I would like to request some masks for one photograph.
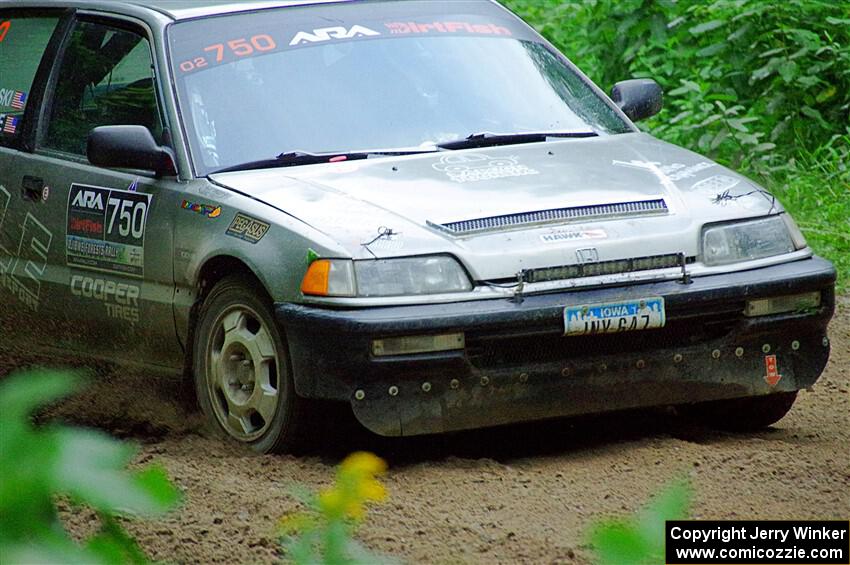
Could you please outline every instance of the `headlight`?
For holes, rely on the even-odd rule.
[[[354,261],[341,259],[320,259],[313,262],[302,280],[301,290],[306,295],[322,296],[367,297],[419,295],[437,294],[468,291],[472,289],[472,284],[464,270],[454,258],[447,256],[429,256],[408,258]]]
[[[708,266],[722,265],[764,258],[794,252],[797,248],[782,214],[751,221],[705,227],[703,234],[703,262]]]
[[[447,256],[432,256],[397,259],[355,261],[355,268],[358,296],[391,296],[436,294],[467,291],[471,290],[472,286],[469,278],[456,260]]]

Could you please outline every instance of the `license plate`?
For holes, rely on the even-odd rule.
[[[611,303],[605,303],[566,307],[564,311],[565,335],[572,336],[607,334],[651,329],[664,327],[666,320],[664,299],[660,297],[654,297],[630,301]]]

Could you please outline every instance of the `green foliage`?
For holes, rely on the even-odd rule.
[[[664,111],[641,126],[657,137],[697,151],[748,174],[774,191],[797,220],[814,249],[837,264],[840,290],[850,284],[850,168],[850,2],[826,0],[789,0],[783,3],[753,0],[503,0],[506,5],[537,28],[604,90],[620,80],[646,76],[658,80],[665,92]]]
[[[307,507],[307,511],[286,515],[281,519],[279,527],[285,559],[298,565],[374,565],[391,562],[372,553],[355,541],[353,537],[359,524],[366,516],[366,504],[385,501],[387,495],[385,487],[375,478],[386,471],[386,462],[371,453],[357,452],[347,457],[338,468],[335,484],[313,496],[310,492],[298,492],[298,497]]]
[[[812,150],[828,142],[836,134],[850,133],[848,118],[850,110],[850,3],[813,0],[790,0],[778,3],[759,0],[716,0],[708,2],[692,0],[509,0],[506,4],[533,23],[598,84],[607,89],[621,79],[650,76],[659,82],[666,93],[664,113],[647,124],[654,134],[675,143],[696,149],[736,166],[756,162],[772,169],[787,164],[785,157],[800,145]]]
[[[664,563],[665,525],[666,520],[679,520],[686,519],[692,494],[690,485],[685,481],[678,481],[669,486],[657,496],[634,518],[627,520],[604,520],[591,527],[590,542],[601,564],[647,564]]]
[[[0,386],[0,555],[5,563],[146,563],[147,559],[134,540],[124,530],[116,517],[160,514],[175,506],[180,496],[161,469],[153,466],[131,474],[124,470],[134,454],[133,448],[98,432],[59,426],[33,427],[29,416],[39,407],[68,395],[79,385],[79,379],[66,373],[40,371],[14,375],[5,379]],[[74,505],[85,505],[95,510],[101,519],[101,531],[81,544],[74,543],[62,526],[55,505],[56,496],[67,496]]]

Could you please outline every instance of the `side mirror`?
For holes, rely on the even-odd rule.
[[[653,79],[632,79],[616,83],[611,92],[611,98],[617,105],[631,120],[636,122],[654,115],[661,110],[663,102],[663,93],[661,88]]]
[[[173,153],[169,148],[158,145],[150,132],[146,127],[138,125],[113,125],[96,127],[89,133],[87,143],[87,158],[93,165],[110,168],[119,168],[149,170],[154,171],[158,176],[176,174],[176,168]]]

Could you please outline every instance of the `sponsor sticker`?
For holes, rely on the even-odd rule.
[[[550,232],[539,236],[544,243],[558,243],[566,241],[597,239],[606,239],[608,236],[606,230],[600,229],[575,230]]]
[[[238,212],[226,231],[226,234],[249,242],[253,244],[257,243],[263,238],[270,228],[270,224]]]
[[[350,29],[343,26],[338,26],[315,29],[311,31],[301,31],[297,33],[289,43],[290,46],[295,46],[307,43],[323,42],[338,39],[351,39],[365,37],[380,36],[381,33],[361,25],[353,25]]]
[[[782,377],[779,373],[777,355],[767,355],[765,358],[765,369],[766,367],[765,381],[772,387],[778,384]]]
[[[139,309],[139,297],[141,292],[140,287],[134,284],[117,282],[103,278],[75,275],[71,277],[70,289],[74,296],[95,300],[103,304],[107,317],[135,324],[140,320]]]
[[[694,183],[692,187],[693,190],[709,194],[716,195],[735,187],[740,183],[740,180],[727,175],[715,175]]]
[[[432,165],[435,170],[443,172],[454,182],[464,183],[540,174],[539,172],[524,165],[520,164],[517,157],[495,157],[483,154],[469,153],[451,153],[442,157],[439,162]]]
[[[220,216],[222,211],[220,206],[191,202],[183,199],[181,206],[182,209],[188,210],[210,218],[216,218]]]
[[[434,21],[429,23],[405,22],[389,22],[384,24],[392,35],[407,34],[427,34],[431,33],[444,34],[461,34],[484,35],[511,36],[513,35],[510,29],[490,23],[475,23],[460,21]]]
[[[638,160],[625,161],[613,160],[613,165],[640,169],[662,174],[671,181],[677,181],[693,177],[701,171],[716,166],[715,163],[704,161],[691,165],[687,165],[680,163],[676,163],[665,165],[658,162],[653,162]]]
[[[26,103],[28,96],[26,92],[16,90],[12,89],[0,88],[0,107],[10,107],[18,110],[22,110]]]
[[[67,265],[88,269],[138,277],[144,277],[144,242],[148,210],[152,196],[148,194],[72,183],[69,195],[67,213],[66,259]]]

